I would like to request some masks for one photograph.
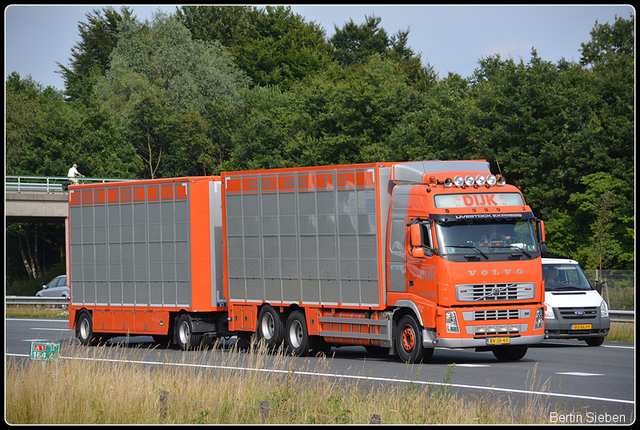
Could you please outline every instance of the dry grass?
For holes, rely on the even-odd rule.
[[[206,353],[199,351],[183,353],[184,361],[165,366],[123,362],[127,351],[118,346],[88,348],[70,344],[62,344],[61,359],[44,364],[8,357],[6,367],[6,421],[12,424],[249,424],[368,424],[373,413],[379,415],[382,423],[432,424],[539,424],[548,422],[549,412],[540,396],[526,396],[522,404],[512,404],[510,399],[488,393],[474,398],[460,398],[447,387],[454,375],[455,365],[444,373],[443,384],[405,383],[382,383],[364,380],[355,382],[303,372],[328,373],[329,359],[306,360],[302,366],[296,365],[296,361],[282,353],[269,354],[261,347],[245,353],[214,348]],[[206,357],[207,362],[195,367],[187,365],[191,356]],[[152,349],[145,351],[145,360],[158,361],[161,353]],[[260,404],[268,401],[268,417],[261,412]],[[166,408],[161,405],[161,392],[168,392]],[[530,388],[538,384],[533,373]],[[82,357],[75,360],[63,357]],[[268,368],[275,371],[259,371]]]

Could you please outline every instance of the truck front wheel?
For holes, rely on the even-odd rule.
[[[528,349],[528,346],[501,346],[503,347],[498,347],[492,350],[493,353],[496,358],[501,361],[515,361],[519,360],[525,356]]]
[[[307,354],[310,348],[309,337],[306,324],[306,320],[303,313],[294,310],[289,316],[286,323],[285,336],[286,345],[291,353],[297,356],[302,356]]]
[[[413,363],[421,361],[428,361],[431,357],[433,353],[433,348],[424,348],[422,341],[422,336],[419,324],[412,315],[405,315],[400,320],[396,327],[395,338],[396,349],[399,357],[402,361]]]

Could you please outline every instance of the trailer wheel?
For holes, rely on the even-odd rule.
[[[180,349],[185,350],[192,349],[198,346],[202,340],[202,336],[196,336],[193,332],[193,324],[191,318],[188,314],[182,314],[177,317],[175,328],[175,335],[176,343]]]
[[[299,311],[293,311],[289,316],[286,323],[285,338],[286,344],[289,350],[293,355],[300,356],[306,355],[309,351],[310,348],[309,337],[306,324],[306,320],[303,314]]]
[[[267,304],[268,305],[263,306],[258,317],[258,339],[264,339],[266,346],[270,349],[275,349],[279,347],[284,340],[285,335],[284,334],[285,328],[279,313],[271,306]]]
[[[433,353],[433,348],[424,349],[422,341],[422,336],[419,324],[412,315],[405,315],[400,320],[396,328],[395,336],[396,348],[400,359],[406,362],[413,363],[430,359]]]
[[[519,360],[524,357],[528,349],[528,346],[504,346],[502,347],[498,347],[492,350],[493,353],[496,358],[501,361],[515,361]]]
[[[93,329],[93,325],[91,313],[85,310],[83,310],[79,315],[76,322],[76,336],[80,341],[84,345],[90,346],[94,346],[98,344],[99,339],[94,336]]]

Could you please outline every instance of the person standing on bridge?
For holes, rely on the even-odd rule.
[[[69,169],[68,173],[68,177],[70,182],[77,185],[78,181],[77,177],[80,176],[80,177],[84,177],[84,175],[80,173],[77,169],[77,164],[74,163],[72,167]]]

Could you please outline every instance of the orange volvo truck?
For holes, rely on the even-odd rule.
[[[283,346],[297,356],[346,345],[362,345],[371,353],[390,353],[407,362],[428,361],[436,347],[467,348],[492,352],[499,360],[519,360],[530,346],[544,340],[544,290],[540,255],[546,250],[543,221],[537,220],[518,188],[505,183],[504,177],[492,175],[486,160],[382,163],[231,172],[223,172],[220,177],[190,177],[69,187],[69,217],[67,221],[67,272],[70,278],[71,298],[69,322],[81,342],[88,345],[120,335],[148,335],[186,350],[221,337],[237,335],[240,345],[262,339],[271,349]]]

